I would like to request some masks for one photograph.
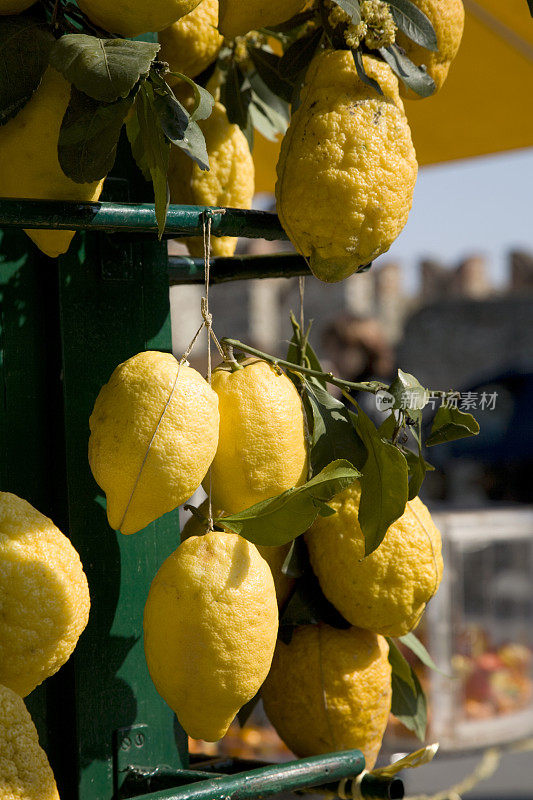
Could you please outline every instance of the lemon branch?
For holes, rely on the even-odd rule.
[[[260,357],[274,366],[280,366],[293,373],[307,375],[321,379],[342,389],[350,389],[354,391],[363,391],[376,394],[379,390],[388,390],[388,385],[379,381],[353,382],[342,379],[335,376],[330,372],[323,372],[295,364],[272,356],[237,340],[226,338],[222,338],[221,343],[222,347],[229,361],[233,362],[232,353],[233,347],[246,353]]]

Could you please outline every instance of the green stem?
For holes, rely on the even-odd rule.
[[[334,376],[331,372],[325,373],[315,370],[297,365],[292,363],[272,356],[243,343],[237,340],[226,338],[222,338],[221,343],[223,349],[230,348],[235,348],[251,355],[255,355],[261,358],[275,366],[281,366],[288,370],[297,374],[302,374],[323,379],[328,383],[336,386],[342,389],[350,389],[356,391],[362,391],[375,393],[380,390],[386,390],[388,385],[379,381],[357,382],[352,382]]]

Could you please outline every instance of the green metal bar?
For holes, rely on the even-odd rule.
[[[158,233],[154,204],[112,203],[82,203],[42,200],[1,199],[0,204],[0,228],[13,228],[73,230],[91,229],[110,233]],[[223,213],[213,213],[211,233],[216,236],[232,236],[273,240],[284,240],[288,238],[282,227],[276,214],[260,211],[226,208]],[[203,212],[219,212],[216,208],[200,206],[169,206],[165,235],[186,236],[203,235]]]
[[[361,773],[365,764],[364,756],[357,749],[273,765],[233,775],[213,778],[180,788],[165,790],[137,796],[135,800],[246,800],[250,798],[267,797],[282,791],[286,792],[320,786],[345,778],[354,777]]]
[[[213,258],[210,263],[210,284],[217,284],[231,281],[264,278],[289,278],[301,275],[311,275],[310,270],[304,258],[297,254],[288,252],[274,255],[237,255],[230,258],[220,257]],[[168,260],[170,285],[193,284],[204,284],[204,259],[192,258],[185,256],[170,256]]]

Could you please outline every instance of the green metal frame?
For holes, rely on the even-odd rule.
[[[87,459],[88,421],[98,390],[118,363],[146,348],[171,351],[168,283],[203,283],[203,261],[185,258],[168,258],[166,243],[157,241],[154,205],[138,203],[144,192],[125,170],[106,182],[108,202],[84,204],[29,200],[0,200],[0,373],[3,383],[3,409],[0,431],[2,489],[26,498],[67,532],[79,552],[88,576],[92,599],[90,621],[69,663],[28,697],[28,704],[53,767],[61,797],[76,800],[109,800],[135,796],[160,800],[236,800],[319,786],[335,791],[335,781],[361,774],[365,760],[358,750],[251,769],[240,762],[238,774],[224,775],[234,764],[214,770],[190,769],[186,735],[154,688],[147,671],[142,644],[142,613],[150,582],[162,561],[179,543],[178,511],[166,515],[133,537],[117,536],[107,526],[104,500],[91,475]],[[203,207],[170,207],[165,235],[201,235],[206,212],[212,217],[212,234],[276,240],[287,239],[275,214],[226,209],[224,215]],[[277,256],[213,259],[212,281],[307,274],[305,259],[291,253]],[[21,228],[81,229],[66,256],[52,261],[38,252]],[[365,796],[396,798],[402,796],[401,781],[379,781],[365,775],[361,788]]]

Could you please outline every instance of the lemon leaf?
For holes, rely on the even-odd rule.
[[[361,14],[359,0],[334,0],[335,4],[349,15],[351,24],[358,25],[361,21]]]
[[[379,95],[383,95],[383,92],[378,82],[366,74],[364,67],[361,51],[358,49],[352,49],[352,53],[357,73],[360,80],[375,90]]]
[[[350,486],[360,474],[348,461],[338,460],[331,463],[318,474],[302,486],[290,489],[275,497],[256,504],[234,515],[227,516],[215,521],[228,529],[238,534],[255,544],[274,546],[288,543],[307,530],[319,515],[327,515],[332,512],[327,503],[337,494]]]
[[[279,63],[279,71],[282,77],[291,82],[296,81],[299,75],[310,63],[320,43],[323,33],[322,28],[318,28],[308,35],[296,40],[285,52]]]
[[[303,556],[304,564],[303,574],[298,580],[294,590],[280,618],[279,637],[285,644],[289,644],[292,637],[293,629],[298,626],[323,622],[333,627],[347,629],[351,626],[323,594],[318,580],[311,568],[306,548],[304,543],[305,552]]]
[[[413,652],[424,665],[437,672],[447,677],[452,678],[449,674],[438,668],[427,650],[413,632],[411,632],[403,636],[399,637],[399,641]]]
[[[463,412],[452,406],[440,406],[434,418],[430,435],[426,441],[428,447],[447,442],[479,434],[479,425],[475,419],[471,414]]]
[[[429,393],[419,382],[415,376],[398,369],[397,378],[392,382],[387,391],[393,396],[395,401],[394,408],[405,410],[411,419],[418,421],[421,417],[421,411],[427,404],[429,400]]]
[[[290,313],[290,320],[293,330],[293,335],[289,344],[286,360],[293,364],[306,367],[315,370],[319,372],[323,372],[321,364],[314,350],[309,342],[309,335],[311,327],[310,322],[304,335],[292,311]],[[303,379],[296,373],[291,373],[289,370],[288,376],[299,389]],[[327,384],[325,378],[318,378],[314,379],[325,389]]]
[[[388,638],[389,646],[389,660],[392,670],[391,682],[392,686],[392,697],[391,712],[405,727],[414,732],[417,737],[423,741],[425,737],[427,726],[427,703],[425,694],[415,673],[392,640]]]
[[[409,664],[402,653],[397,646],[392,638],[386,636],[389,647],[389,653],[388,658],[393,674],[399,678],[410,687],[413,692],[415,691],[415,685],[412,676],[412,671]]]
[[[161,127],[154,105],[154,93],[151,84],[147,81],[141,85],[136,109],[139,126],[139,138],[137,145],[136,152],[141,152],[141,163],[150,173],[154,190],[155,210],[160,238],[164,231],[170,198],[167,175],[169,166],[170,144]]]
[[[437,37],[433,27],[428,17],[413,3],[408,0],[387,0],[392,16],[397,27],[405,33],[411,40],[424,47],[432,51],[438,51]]]
[[[403,50],[394,44],[384,48],[380,48],[379,52],[382,57],[404,84],[422,97],[427,97],[433,94],[436,90],[436,86],[433,79],[427,72],[426,67],[415,65],[408,57]]]
[[[293,91],[293,84],[289,81],[282,77],[279,71],[279,65],[281,57],[262,48],[253,47],[249,47],[248,50],[250,57],[259,76],[270,90],[277,96],[288,103],[291,102]]]
[[[249,82],[238,65],[232,60],[229,65],[226,75],[226,80],[222,85],[220,91],[220,98],[222,103],[225,107],[229,122],[233,124],[237,124],[243,131],[247,128],[249,120],[249,106],[251,102],[252,96],[251,88]]]

